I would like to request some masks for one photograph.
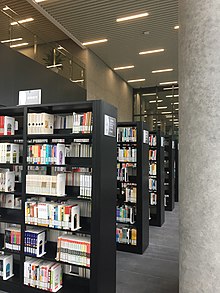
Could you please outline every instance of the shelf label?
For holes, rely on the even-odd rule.
[[[19,91],[19,105],[28,105],[41,104],[41,89],[35,89],[33,90],[29,90]]]
[[[116,119],[113,117],[106,115],[104,115],[104,135],[112,137],[116,137]]]
[[[164,137],[161,137],[161,147],[164,147]]]
[[[144,144],[148,144],[149,142],[149,131],[145,130],[143,130],[143,142]]]
[[[175,149],[175,143],[176,142],[172,141],[172,149]]]

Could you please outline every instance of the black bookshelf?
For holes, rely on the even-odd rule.
[[[146,166],[148,165],[148,140],[149,134],[148,129],[146,123],[140,122],[124,122],[116,124],[118,129],[130,128],[134,128],[136,131],[136,140],[132,142],[122,142],[117,139],[118,149],[124,148],[128,147],[136,149],[137,153],[135,162],[131,161],[124,162],[120,161],[118,156],[118,167],[121,168],[123,164],[128,164],[128,168],[132,168],[132,172],[128,173],[128,180],[126,181],[120,179],[122,178],[118,178],[117,185],[118,189],[117,194],[117,206],[123,206],[124,204],[135,208],[136,211],[133,224],[129,223],[123,223],[119,221],[116,221],[116,227],[123,228],[136,229],[136,245],[132,245],[131,243],[119,243],[117,238],[117,250],[128,252],[141,254],[145,251],[149,244],[149,224],[148,217],[149,219],[148,188],[148,174]],[[123,191],[122,185],[125,184],[133,184],[136,188],[136,202],[131,202],[126,201],[126,197]]]
[[[161,227],[165,220],[164,194],[164,139],[163,135],[159,132],[151,131],[149,135],[149,208],[149,222],[151,226],[157,226]],[[150,172],[151,164],[156,164],[156,171],[154,175]],[[156,152],[156,158],[153,160],[151,160],[150,154],[151,150]],[[150,181],[153,182],[155,187],[151,187]],[[155,143],[152,144],[152,136],[154,139]]]
[[[174,171],[175,163],[175,143],[172,137],[173,136],[164,136],[164,169],[165,173],[164,188],[164,198],[165,210],[167,211],[171,211],[174,209],[175,205],[175,169]]]
[[[178,202],[179,200],[179,144],[178,140],[173,141],[175,142],[175,149],[174,153],[175,151],[174,158],[174,169],[175,185],[175,202]]]
[[[22,196],[22,210],[0,209],[0,222],[16,223],[21,226],[21,250],[16,257],[19,257],[19,261],[14,260],[14,276],[7,281],[3,281],[0,277],[0,290],[4,290],[8,292],[45,292],[42,290],[27,286],[23,284],[24,274],[24,262],[27,256],[24,252],[24,235],[25,229],[28,224],[25,224],[25,200],[33,195],[26,194],[26,176],[30,164],[27,163],[27,148],[31,139],[46,139],[50,143],[53,138],[65,139],[66,144],[70,142],[75,138],[89,139],[92,144],[92,158],[77,158],[73,160],[66,158],[65,167],[87,167],[92,168],[92,195],[91,199],[78,198],[77,194],[78,188],[66,187],[67,196],[60,200],[69,199],[91,201],[92,208],[91,213],[91,218],[81,218],[81,223],[82,229],[72,233],[84,233],[91,236],[91,252],[90,279],[64,274],[63,279],[63,287],[58,291],[64,293],[74,292],[77,293],[115,293],[116,289],[116,254],[115,231],[115,205],[117,189],[117,184],[115,171],[117,162],[116,125],[117,110],[112,106],[102,101],[86,102],[25,106],[0,108],[0,115],[6,115],[15,117],[19,117],[19,125],[20,133],[13,136],[1,136],[0,141],[10,141],[23,140],[23,150],[22,173],[21,184],[16,184],[17,188],[14,193]],[[28,135],[27,130],[27,117],[28,113],[40,113],[45,112],[49,114],[71,114],[74,112],[86,112],[91,110],[93,128],[91,134],[72,134],[70,130],[63,130],[55,131],[54,135],[44,135],[40,134]],[[48,242],[46,245],[46,254],[39,259],[50,260],[56,262],[55,257],[57,246],[56,242]],[[47,174],[50,174],[51,170],[54,166],[47,166]],[[49,195],[45,197],[51,200],[55,199]]]

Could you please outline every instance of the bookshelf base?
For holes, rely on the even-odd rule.
[[[145,250],[145,248],[143,252],[138,246],[134,245],[130,245],[121,243],[117,243],[117,251],[129,252],[130,253],[143,254]]]

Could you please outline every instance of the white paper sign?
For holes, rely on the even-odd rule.
[[[41,89],[35,89],[33,90],[29,90],[19,91],[19,105],[28,105],[41,104]]]
[[[104,115],[104,135],[114,137],[116,137],[116,119],[110,116],[106,115]]]
[[[164,137],[161,137],[161,147],[164,147]]]
[[[143,142],[144,144],[148,144],[149,142],[149,131],[145,130],[143,130]]]

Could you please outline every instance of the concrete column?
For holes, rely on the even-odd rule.
[[[215,293],[220,292],[220,0],[179,0],[179,7],[179,57],[180,113],[180,235],[180,293]]]
[[[153,121],[154,123],[153,119],[153,115],[148,115],[146,120],[147,126],[148,124],[148,128],[151,132],[153,129]]]

